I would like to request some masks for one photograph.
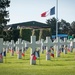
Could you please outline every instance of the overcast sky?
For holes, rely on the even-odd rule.
[[[10,7],[6,10],[10,10],[9,11],[10,16],[9,14],[10,22],[7,24],[12,24],[17,23],[31,21],[36,21],[44,23],[46,23],[46,20],[52,18],[52,17],[56,17],[56,14],[52,16],[48,16],[44,18],[42,16],[41,18],[41,13],[45,12],[45,11],[49,10],[54,6],[56,6],[56,0],[11,0]],[[70,23],[74,21],[75,21],[75,0],[58,0],[58,18],[59,20],[63,19]]]

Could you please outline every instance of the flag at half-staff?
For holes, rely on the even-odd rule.
[[[51,10],[46,11],[41,14],[41,17],[47,17],[49,15],[54,15],[55,13],[55,6],[50,9]]]

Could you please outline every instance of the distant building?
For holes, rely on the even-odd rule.
[[[9,34],[5,36],[8,37],[4,39],[8,39],[7,38],[11,40],[12,39],[16,40],[15,41],[19,38],[22,38],[24,40],[30,41],[30,36],[36,35],[34,36],[36,36],[36,40],[38,40],[42,38],[44,39],[47,37],[45,36],[50,36],[51,34],[51,30],[49,25],[47,24],[35,21],[28,21],[30,22],[25,22],[12,24],[8,25],[4,28],[4,31],[8,33]]]
[[[28,21],[30,22],[25,22],[12,24],[8,25],[4,28],[5,30],[16,29],[20,29],[20,27],[24,29],[25,28],[37,29],[42,28],[50,28],[49,25],[45,24],[46,23],[42,23],[35,21]]]

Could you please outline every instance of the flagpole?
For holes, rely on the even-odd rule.
[[[56,40],[58,36],[58,0],[56,0]]]
[[[58,39],[58,0],[56,0],[56,39]],[[57,57],[61,56],[59,54],[59,40],[56,41],[58,41],[57,46],[56,53],[56,57]]]

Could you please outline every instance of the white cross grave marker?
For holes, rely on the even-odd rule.
[[[22,45],[23,47],[22,43],[22,39],[18,39],[18,40],[15,45],[18,53],[17,52],[18,57],[16,58],[21,59],[22,57]]]
[[[3,63],[3,58],[2,54],[3,50],[3,38],[0,38],[0,63]]]
[[[8,47],[5,41],[3,43],[3,56],[6,56],[6,51]]]
[[[3,43],[3,50],[6,50],[7,46],[5,40]]]
[[[50,51],[49,51],[51,46],[53,46],[53,44],[50,38],[51,37],[46,37],[46,42],[42,43],[42,46],[46,46],[46,60],[50,60]]]
[[[71,53],[74,49],[75,51],[75,37],[72,41],[71,39],[70,45]]]
[[[59,36],[54,42],[53,42],[56,48],[56,57],[60,57],[60,53],[61,51],[60,50],[60,46],[65,44],[60,40]]]
[[[28,42],[24,40],[22,40],[22,56],[25,56],[25,53],[27,45],[26,43]]]
[[[26,41],[24,40],[22,40],[22,53],[25,53],[25,45]]]
[[[75,52],[75,37],[73,40],[73,49]],[[72,53],[72,50],[71,51]]]
[[[36,43],[40,44],[44,42],[44,39],[40,39],[42,40],[36,41]],[[41,48],[41,53],[44,53],[44,50],[42,45]]]
[[[27,47],[31,47],[30,58],[31,56],[30,61],[30,65],[35,65],[36,64],[36,60],[34,60],[32,55],[33,55],[37,47],[41,47],[41,44],[37,44],[36,41],[36,36],[31,36],[31,43],[27,43]]]
[[[9,53],[9,41],[6,41],[6,47],[7,45],[6,49],[6,53]]]
[[[14,49],[15,45],[13,40],[12,39],[9,45],[11,56],[14,56]]]
[[[68,44],[69,44],[71,43],[67,42],[67,38],[64,38],[64,44],[63,42],[64,46],[64,54],[67,54],[67,48]]]
[[[41,46],[41,53],[44,53],[44,46]],[[42,44],[44,41],[44,39],[41,39]]]

